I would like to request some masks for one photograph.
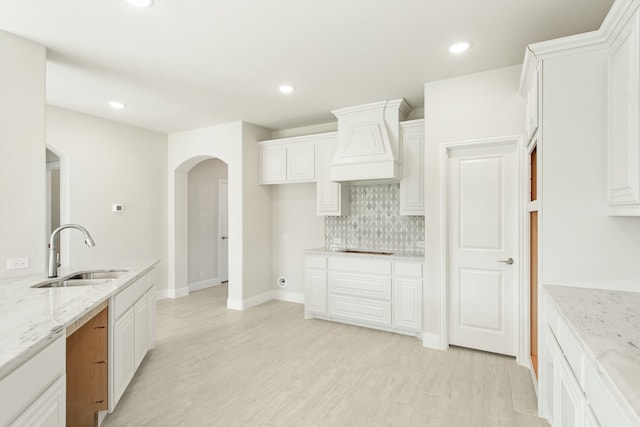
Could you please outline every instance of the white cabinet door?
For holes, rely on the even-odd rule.
[[[148,301],[146,293],[145,295],[137,301],[134,307],[135,314],[134,325],[135,336],[134,340],[135,362],[135,369],[137,369],[147,352],[148,348]]]
[[[587,427],[600,427],[600,423],[598,422],[597,418],[590,407],[587,405],[585,417],[585,421],[584,426]]]
[[[331,162],[337,148],[337,139],[334,137],[322,142],[318,142],[317,147],[317,215],[322,216],[344,216],[349,215],[349,198],[350,188],[349,184],[341,184],[330,181],[329,174]]]
[[[276,184],[285,183],[287,178],[287,173],[286,150],[285,146],[277,146],[273,147],[261,147],[260,152],[260,184]]]
[[[307,268],[305,272],[305,310],[309,313],[324,315],[327,315],[327,274],[326,270],[314,269]]]
[[[530,78],[529,86],[527,91],[526,108],[525,116],[526,118],[525,124],[527,139],[527,141],[531,139],[538,127],[539,90],[539,81],[538,71],[536,67]]]
[[[583,417],[585,406],[585,397],[569,365],[566,361],[563,356],[558,356],[556,366],[557,372],[556,407],[555,426],[560,427],[578,427],[583,426]]]
[[[286,179],[287,183],[306,182],[312,182],[316,180],[315,153],[315,146],[311,144],[292,145],[286,147],[286,164],[287,174]]]
[[[555,416],[556,382],[556,359],[559,357],[560,351],[559,347],[549,327],[545,323],[542,342],[543,347],[542,352],[542,366],[540,370],[540,403],[542,406],[542,415],[548,419],[551,425],[554,425]]]
[[[15,420],[9,425],[12,427],[64,427],[66,424],[66,385],[65,378],[61,377],[53,384],[41,395]]]
[[[401,329],[407,329],[417,331],[422,330],[422,279],[396,277],[394,282],[393,299],[394,327]]]
[[[640,215],[640,116],[640,45],[639,40],[640,10],[632,18],[611,46],[609,57],[608,82],[609,97],[608,120],[608,197],[612,215],[626,215],[635,216]]]
[[[113,349],[114,358],[113,363],[114,367],[113,394],[113,407],[118,402],[134,374],[136,366],[135,361],[135,329],[134,325],[135,307],[131,307],[118,319],[114,322]]]
[[[408,122],[404,122],[400,124],[400,137],[402,156],[403,177],[400,183],[400,215],[409,215],[424,216],[425,207],[424,202],[425,193],[424,188],[424,120],[415,120]]]
[[[147,321],[148,325],[148,349],[154,348],[156,343],[156,321],[157,305],[156,288],[154,284],[149,290],[147,294],[148,306],[148,317]]]

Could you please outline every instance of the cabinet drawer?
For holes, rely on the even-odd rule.
[[[323,256],[307,255],[305,257],[305,267],[308,268],[323,269],[323,270],[327,268],[327,257]]]
[[[549,328],[557,338],[558,332],[558,326],[559,318],[556,310],[549,298],[545,295],[543,301],[543,320],[549,327]]]
[[[65,339],[64,334],[5,377],[0,382],[0,396],[2,408],[0,412],[0,426],[6,425],[33,402],[37,397],[53,383],[60,378],[64,386],[65,364]]]
[[[584,367],[585,357],[583,352],[573,336],[572,332],[568,328],[564,321],[560,320],[558,327],[557,339],[561,349],[570,367],[581,386],[584,386]]]
[[[398,276],[418,278],[423,278],[423,263],[403,262],[399,262],[398,260],[395,264],[395,275]]]
[[[330,266],[330,270],[335,271],[339,270],[340,271],[369,274],[392,275],[392,261],[388,260],[375,259],[352,256],[332,256],[329,262]]]
[[[330,295],[330,317],[347,319],[354,321],[363,322],[390,327],[391,325],[391,302],[362,299],[339,295]]]
[[[597,419],[602,427],[626,427],[636,425],[630,422],[628,418],[624,415],[626,411],[617,403],[616,399],[612,396],[603,382],[599,373],[588,363],[585,368],[585,379],[583,388],[588,401]]]
[[[358,275],[354,275],[341,273],[331,273],[329,277],[329,286],[330,292],[337,292],[354,296],[379,298],[387,300],[391,298],[391,277]]]
[[[145,275],[115,296],[114,301],[114,318],[117,319],[132,306],[133,306],[140,297],[146,293],[148,277]]]

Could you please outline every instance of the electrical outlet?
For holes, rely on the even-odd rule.
[[[23,257],[21,258],[16,258],[8,259],[7,262],[7,268],[8,270],[17,269],[24,269],[29,268],[29,258],[27,257]]]
[[[288,233],[283,233],[282,236],[282,241],[283,243],[287,243],[288,241]]]

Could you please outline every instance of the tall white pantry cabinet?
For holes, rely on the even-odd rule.
[[[602,158],[608,175],[607,194],[594,193],[593,197],[601,198],[603,206],[608,204],[611,216],[640,216],[640,0],[621,0],[616,2],[598,31],[531,45],[525,57],[521,91],[526,97],[526,115],[524,127],[528,141],[538,144],[538,166],[553,162],[552,155],[544,151],[559,150],[553,143],[574,137],[582,132],[606,127],[606,158]],[[570,325],[561,319],[546,290],[541,289],[538,313],[538,346],[540,353],[537,389],[540,415],[548,419],[552,426],[575,427],[638,425],[634,417],[624,410],[626,404],[602,375],[596,363],[589,361]],[[583,108],[580,98],[575,96],[578,86],[584,94],[606,94],[607,105],[595,125],[581,115]],[[539,218],[544,218],[545,196],[544,192],[538,194]],[[541,256],[538,276],[543,279],[544,260]],[[544,219],[540,223],[540,235],[544,236]],[[570,90],[563,83],[572,82]],[[596,70],[581,68],[592,65]],[[577,162],[580,154],[575,152]]]

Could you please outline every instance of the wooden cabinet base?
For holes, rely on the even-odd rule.
[[[67,405],[66,414],[67,426],[82,427],[89,427],[97,425],[97,412],[108,409],[108,306],[67,337],[66,364],[67,386]]]

